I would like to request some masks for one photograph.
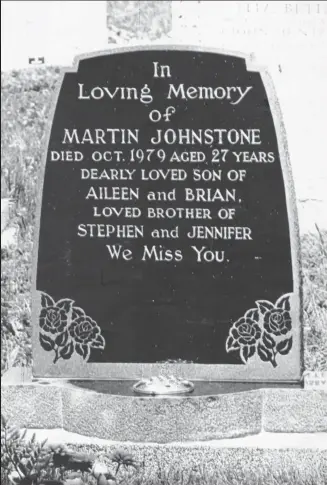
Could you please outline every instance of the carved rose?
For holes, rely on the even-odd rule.
[[[226,352],[236,351],[239,355],[243,363],[247,363],[248,359],[256,353],[263,362],[270,362],[273,367],[277,367],[276,357],[278,354],[282,355],[286,355],[291,351],[293,344],[293,338],[289,334],[286,339],[275,339],[286,334],[292,330],[291,311],[291,293],[282,295],[275,303],[267,300],[256,300],[257,309],[253,308],[247,311],[244,316],[235,322],[230,330],[226,343]]]
[[[39,319],[40,327],[39,338],[40,344],[45,351],[49,352],[54,351],[54,364],[60,359],[69,360],[75,351],[86,361],[88,361],[92,349],[96,348],[101,350],[105,348],[105,340],[101,334],[101,330],[93,319],[86,315],[83,309],[74,305],[74,301],[66,298],[61,299],[56,302],[51,296],[44,292],[41,292],[41,307]],[[53,334],[50,337],[49,333]]]
[[[39,320],[40,325],[41,329],[52,334],[61,333],[66,329],[67,325],[68,318],[67,313],[64,309],[59,308],[55,306],[49,306],[41,309]]]
[[[286,335],[292,328],[292,323],[291,316],[289,311],[278,308],[274,308],[274,309],[267,311],[264,316],[264,327],[267,332],[276,336]]]
[[[245,345],[250,346],[255,345],[258,340],[260,339],[261,335],[261,330],[259,326],[253,319],[247,317],[243,317],[235,322],[231,330],[231,334],[234,340],[234,342],[239,344],[240,347]]]
[[[256,321],[252,318],[248,316],[244,316],[236,321],[230,331],[229,336],[226,343],[226,348],[227,352],[239,349],[239,353],[241,358],[244,363],[246,363],[250,357],[254,355],[256,348],[257,343],[261,337],[262,333],[260,327]]]
[[[95,343],[103,338],[100,334],[100,329],[94,320],[92,320],[89,316],[81,316],[75,319],[71,324],[69,330],[70,336],[74,339],[76,343],[89,345],[94,346],[99,346]]]

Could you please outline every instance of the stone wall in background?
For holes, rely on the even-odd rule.
[[[108,38],[108,43],[119,43],[128,41],[145,39],[150,40],[156,40],[166,35],[171,31],[172,25],[172,1],[160,1],[107,1],[107,16]]]
[[[73,62],[74,57],[82,53],[103,50],[107,49],[110,45],[136,41],[150,42],[166,35],[172,30],[172,1],[116,1],[94,0],[73,1],[69,0],[48,2],[44,1],[2,2],[1,36],[2,50],[1,70],[5,71],[30,67],[29,59],[43,59],[45,65],[71,66]]]
[[[266,66],[271,74],[280,103],[286,128],[293,174],[303,230],[314,229],[313,220],[321,227],[327,227],[326,209],[327,197],[325,188],[327,183],[327,166],[325,162],[325,114],[321,107],[326,104],[326,91],[327,67],[325,60],[325,48],[327,37],[327,2],[310,2],[198,1],[115,1],[95,0],[73,1],[67,0],[63,2],[30,1],[20,2],[12,1],[2,2],[2,51],[1,71],[29,67],[28,58],[44,58],[46,65],[71,66],[75,57],[82,53],[102,50],[119,45],[155,42],[166,43],[167,37],[176,44],[195,44],[250,54],[257,66]]]
[[[174,42],[213,47],[219,50],[242,53],[249,56],[251,62],[248,68],[253,69],[263,66],[267,69],[273,82],[281,108],[287,136],[290,158],[298,203],[301,231],[305,232],[309,229],[315,231],[314,222],[323,229],[327,228],[326,208],[327,204],[327,165],[325,161],[325,112],[321,107],[327,104],[327,66],[325,53],[327,38],[327,2],[279,1],[195,1],[173,0],[172,5],[172,29],[171,36]]]

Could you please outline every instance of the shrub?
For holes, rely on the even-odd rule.
[[[1,469],[18,484],[30,485],[39,484],[42,479],[52,465],[52,452],[45,447],[46,440],[40,444],[36,443],[35,434],[28,442],[26,439],[26,431],[22,433],[15,426],[9,426],[5,418],[1,415]]]

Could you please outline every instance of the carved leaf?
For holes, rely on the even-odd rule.
[[[292,342],[292,337],[289,338],[284,340],[278,343],[277,347],[276,347],[278,352],[282,355],[287,355],[290,351],[291,350],[293,341]]]
[[[83,351],[82,346],[78,343],[76,344],[75,345],[75,349],[78,354],[83,357]]]
[[[263,342],[264,346],[268,349],[273,349],[275,345],[275,341],[268,333],[264,332],[263,337]]]
[[[240,352],[240,356],[243,362],[246,363],[250,357],[254,355],[255,351],[255,346],[245,346],[241,348]]]
[[[41,292],[41,304],[43,308],[48,308],[46,307],[54,306],[55,304],[54,300],[47,294],[43,292]]]
[[[233,350],[239,349],[240,347],[238,343],[234,340],[232,336],[229,336],[226,342],[226,351],[229,352]]]
[[[72,312],[72,320],[74,320],[79,317],[85,315],[85,312],[79,307],[73,307]]]
[[[104,349],[105,345],[105,341],[103,336],[102,335],[98,335],[96,339],[96,340],[91,343],[91,347],[100,349]]]
[[[251,309],[246,312],[245,315],[246,318],[250,318],[255,321],[258,322],[259,320],[259,313],[258,309],[254,309],[256,308],[252,309]]]
[[[267,362],[271,361],[271,360],[273,356],[272,352],[265,347],[263,345],[259,343],[258,348],[258,354],[262,361]]]
[[[60,347],[65,346],[67,343],[69,335],[67,331],[57,336],[57,338],[55,340],[56,345]]]
[[[256,349],[256,346],[254,345],[252,346],[251,346],[247,349],[249,349],[249,353],[248,358],[252,357],[255,353]]]
[[[259,300],[255,302],[259,310],[262,314],[264,314],[268,311],[274,309],[274,305],[270,302],[266,300]]]
[[[276,307],[287,311],[290,311],[290,300],[291,294],[286,294],[279,298],[276,302]]]
[[[61,299],[56,303],[56,307],[57,307],[63,310],[67,313],[69,313],[71,309],[72,305],[74,302],[73,300],[67,299]]]
[[[61,349],[59,354],[63,359],[68,360],[72,355],[74,350],[74,346],[72,341],[66,345]]]
[[[84,360],[88,360],[90,352],[89,346],[88,345],[76,344],[75,347],[76,351],[79,355],[83,357]]]
[[[53,350],[55,345],[53,340],[49,337],[48,336],[41,333],[39,335],[39,340],[41,345],[44,350],[49,351]]]

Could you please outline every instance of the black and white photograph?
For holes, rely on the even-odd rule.
[[[327,485],[327,150],[327,2],[283,1],[205,1],[3,0],[1,8],[1,485]]]

